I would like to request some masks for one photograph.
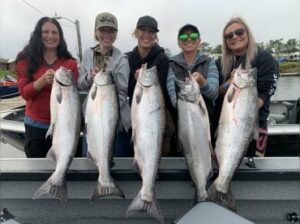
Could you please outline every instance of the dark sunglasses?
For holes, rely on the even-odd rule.
[[[234,35],[239,36],[239,37],[243,36],[246,30],[242,28],[238,28],[240,29],[237,29],[232,32],[225,34],[224,37],[226,40],[232,39]]]
[[[178,39],[181,41],[187,41],[190,37],[192,41],[193,39],[193,41],[198,39],[200,35],[198,34],[200,33],[191,33],[189,34],[183,34],[179,35]]]

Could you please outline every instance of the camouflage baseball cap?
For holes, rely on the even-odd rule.
[[[115,29],[116,30],[118,30],[118,25],[117,18],[112,14],[107,12],[103,12],[103,13],[98,14],[95,21],[95,30],[101,27],[111,27]]]

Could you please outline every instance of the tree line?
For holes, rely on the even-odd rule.
[[[282,38],[278,39],[268,41],[270,42],[264,43],[265,42],[258,43],[258,46],[266,50],[272,54],[278,55],[283,54],[289,54],[295,52],[299,52],[300,48],[300,41],[295,38],[291,39],[288,39],[285,43]],[[214,47],[210,46],[210,44],[206,42],[204,42],[199,46],[199,50],[211,54],[221,54],[222,52],[222,45],[220,44]]]
[[[266,50],[277,57],[278,57],[283,54],[288,54],[300,51],[300,41],[295,38],[291,39],[288,39],[285,43],[282,38],[279,39],[277,39],[271,40],[266,43],[262,42],[257,44],[259,45],[258,46]],[[222,46],[223,45],[219,44],[214,47],[212,46],[207,42],[202,42],[200,46],[199,45],[199,50],[205,53],[208,53],[214,55],[218,55],[222,54]],[[165,52],[168,56],[172,56],[171,50],[169,48],[165,48]]]

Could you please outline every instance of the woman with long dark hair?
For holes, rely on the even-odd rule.
[[[51,139],[49,138],[45,139],[46,133],[50,123],[50,97],[55,70],[62,66],[71,70],[76,81],[78,78],[78,73],[77,64],[68,50],[63,36],[63,32],[61,26],[55,19],[48,17],[43,17],[37,23],[34,30],[31,35],[28,45],[18,54],[16,61],[16,71],[18,78],[18,85],[21,96],[25,99],[26,103],[25,118],[24,117],[25,131],[25,152],[27,157],[45,157],[51,146]]]

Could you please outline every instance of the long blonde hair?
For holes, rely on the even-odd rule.
[[[222,43],[222,73],[225,79],[225,81],[228,76],[230,76],[230,72],[233,64],[235,63],[236,57],[233,53],[228,47],[226,41],[224,37],[225,33],[225,30],[231,25],[235,23],[240,24],[245,28],[247,36],[248,36],[248,44],[246,52],[245,68],[249,68],[251,67],[251,63],[253,60],[257,52],[257,46],[255,40],[249,27],[244,20],[240,17],[233,17],[228,21],[223,30]]]

